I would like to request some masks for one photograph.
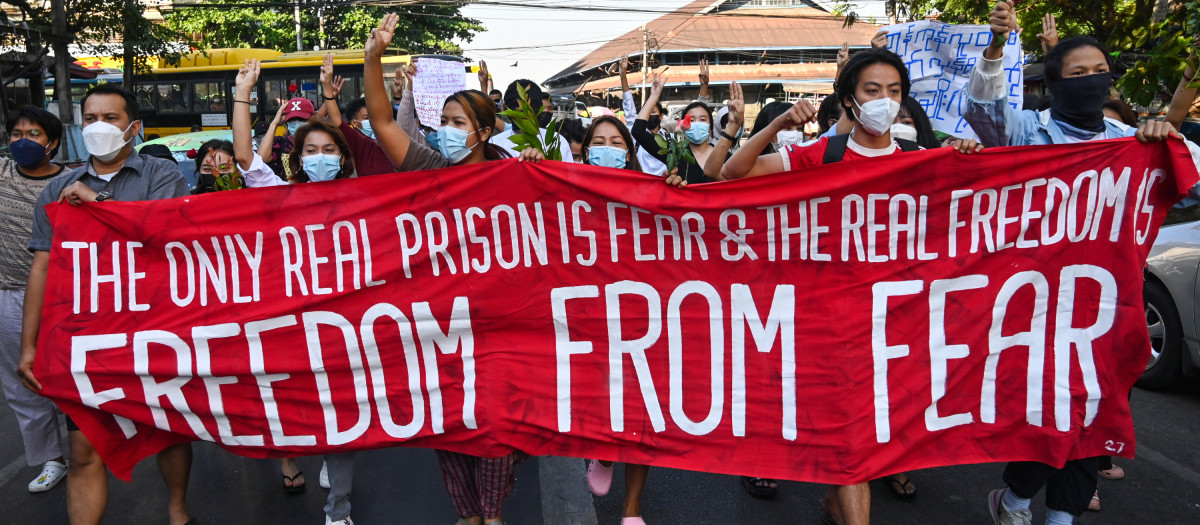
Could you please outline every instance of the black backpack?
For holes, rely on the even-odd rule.
[[[827,142],[827,147],[823,159],[823,164],[829,164],[838,162],[842,160],[847,149],[850,136],[849,134],[842,134],[830,137]],[[916,142],[903,139],[895,139],[899,147],[902,152],[910,152],[922,149]]]

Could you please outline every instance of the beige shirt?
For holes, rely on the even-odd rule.
[[[42,178],[32,178],[20,173],[16,162],[8,158],[0,158],[0,289],[9,290],[23,290],[26,286],[33,255],[26,248],[32,232],[33,216],[35,203],[43,190],[56,175],[60,175],[67,170],[62,169],[54,175]]]

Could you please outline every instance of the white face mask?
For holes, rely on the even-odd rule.
[[[893,139],[901,139],[913,142],[917,142],[917,130],[910,126],[904,124],[896,123],[891,126],[891,135]]]
[[[900,103],[890,98],[882,98],[869,101],[865,104],[860,105],[856,99],[852,97],[852,99],[860,111],[856,117],[865,132],[875,136],[880,136],[889,130],[900,110]]]
[[[777,143],[782,147],[800,143],[803,138],[802,132],[797,130],[783,130],[778,132],[777,137]]]
[[[124,138],[124,134],[132,127],[133,122],[124,130],[106,122],[97,121],[83,128],[82,135],[86,149],[89,154],[102,162],[108,162],[117,156],[127,143],[131,141],[132,137],[128,140]]]

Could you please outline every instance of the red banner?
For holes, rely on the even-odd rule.
[[[679,191],[643,174],[573,164],[503,161],[458,168],[144,202],[50,207],[56,232],[35,370],[50,396],[77,422],[118,476],[128,476],[134,463],[171,443],[202,439],[247,456],[303,455],[403,445],[497,456],[515,448],[536,455],[580,456],[714,472],[844,484],[905,470],[952,464],[1020,460],[1060,464],[1070,458],[1134,453],[1134,433],[1126,396],[1150,356],[1141,300],[1143,263],[1166,211],[1198,178],[1182,143],[1147,145],[1126,139],[1065,146],[998,148],[968,157],[944,148]]]

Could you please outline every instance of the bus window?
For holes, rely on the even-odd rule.
[[[226,113],[226,102],[223,95],[222,83],[216,82],[199,82],[194,85],[195,90],[196,102],[195,111],[203,113]]]
[[[191,111],[190,103],[192,99],[191,84],[182,83],[165,84],[161,83],[157,85],[157,92],[159,99],[159,103],[157,107],[159,112],[187,112]]]
[[[141,108],[155,108],[158,106],[155,102],[153,86],[145,85],[140,85],[135,88],[135,95]]]
[[[307,98],[316,105],[319,97],[315,90],[305,90],[304,86],[313,86],[317,83],[317,78],[291,78],[289,79],[270,79],[265,82],[268,104],[273,110],[277,110],[279,106],[275,101],[277,100],[284,101],[297,97]],[[296,89],[292,90],[293,85]]]

